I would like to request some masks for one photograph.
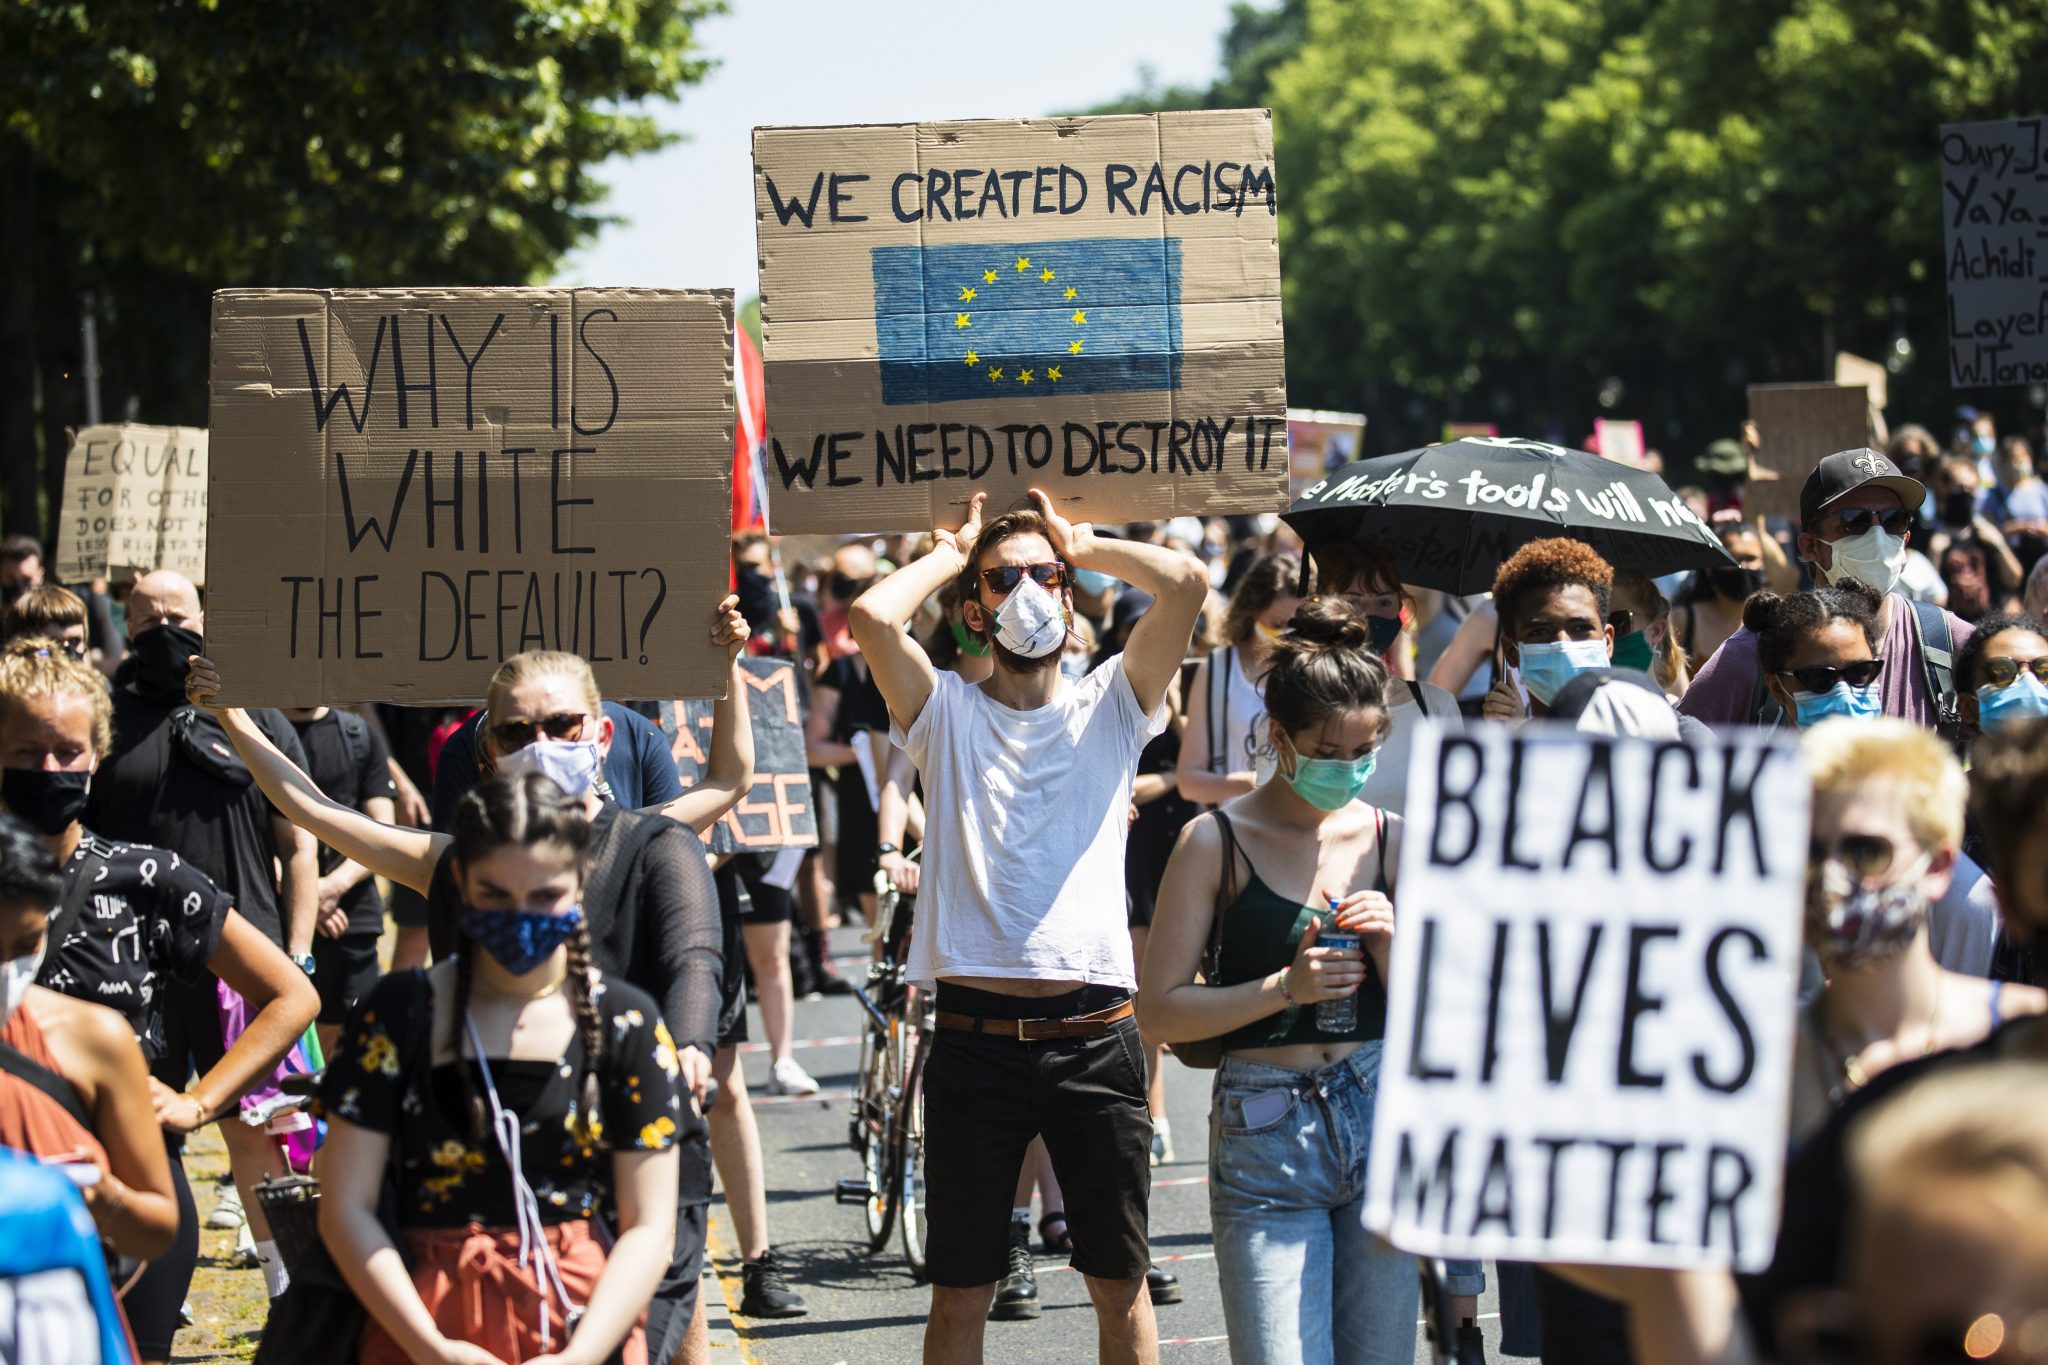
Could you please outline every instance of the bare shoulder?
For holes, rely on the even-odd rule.
[[[84,1083],[127,1076],[129,1053],[140,1060],[140,1050],[128,1021],[113,1009],[34,986],[25,1002],[67,1079]]]

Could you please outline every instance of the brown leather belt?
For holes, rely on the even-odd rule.
[[[1132,1016],[1135,1006],[1129,998],[1109,1008],[1088,1014],[1064,1018],[1022,1019],[1004,1019],[944,1011],[936,1012],[935,1021],[939,1029],[964,1031],[1023,1042],[1099,1037],[1107,1033],[1114,1024]]]

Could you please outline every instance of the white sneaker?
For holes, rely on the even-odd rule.
[[[238,1268],[261,1268],[261,1261],[249,1226],[245,1222],[241,1224],[236,1243],[230,1254],[232,1264]]]
[[[1159,1116],[1152,1120],[1154,1131],[1151,1146],[1151,1165],[1157,1167],[1172,1163],[1176,1159],[1172,1142],[1170,1121],[1164,1116]]]
[[[247,1222],[237,1186],[230,1181],[222,1187],[217,1201],[207,1220],[207,1226],[221,1230],[233,1230]]]
[[[792,1057],[774,1063],[767,1089],[770,1094],[804,1096],[817,1093],[821,1086]]]

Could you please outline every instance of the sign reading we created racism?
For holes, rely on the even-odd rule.
[[[229,704],[293,706],[383,700],[417,703],[474,702],[498,660],[531,649],[563,650],[588,658],[607,697],[720,696],[729,666],[710,638],[714,607],[726,591],[733,410],[730,384],[732,309],[730,291],[460,289],[454,290],[225,290],[214,296],[207,646],[221,664]]]
[[[1121,520],[1285,508],[1288,472],[1283,352],[1270,114],[1255,110],[1044,120],[754,130],[771,507],[779,532],[907,530],[962,521],[971,490],[986,489],[998,510],[1041,485],[1076,519]]]
[[[1589,736],[1540,724],[1456,732],[1425,724],[1415,741],[1398,889],[1387,1028],[1368,1176],[1366,1225],[1403,1249],[1435,1256],[1760,1270],[1773,1254],[1784,1155],[1807,842],[1809,784],[1794,744],[1753,732],[1702,746]]]

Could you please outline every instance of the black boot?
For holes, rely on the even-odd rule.
[[[1153,1264],[1146,1272],[1147,1291],[1153,1305],[1167,1305],[1182,1301],[1182,1291],[1178,1278]]]
[[[1031,1227],[1028,1218],[1021,1219],[1012,1218],[1009,1229],[1008,1271],[998,1286],[990,1315],[992,1320],[1021,1320],[1038,1318],[1042,1310],[1035,1278],[1035,1267],[1030,1248]]]
[[[838,971],[831,959],[826,930],[810,931],[814,973],[814,989],[827,996],[850,994],[852,987]]]
[[[743,1318],[786,1318],[804,1315],[808,1310],[804,1299],[789,1288],[772,1248],[755,1261],[742,1263],[743,1296],[739,1312]]]

